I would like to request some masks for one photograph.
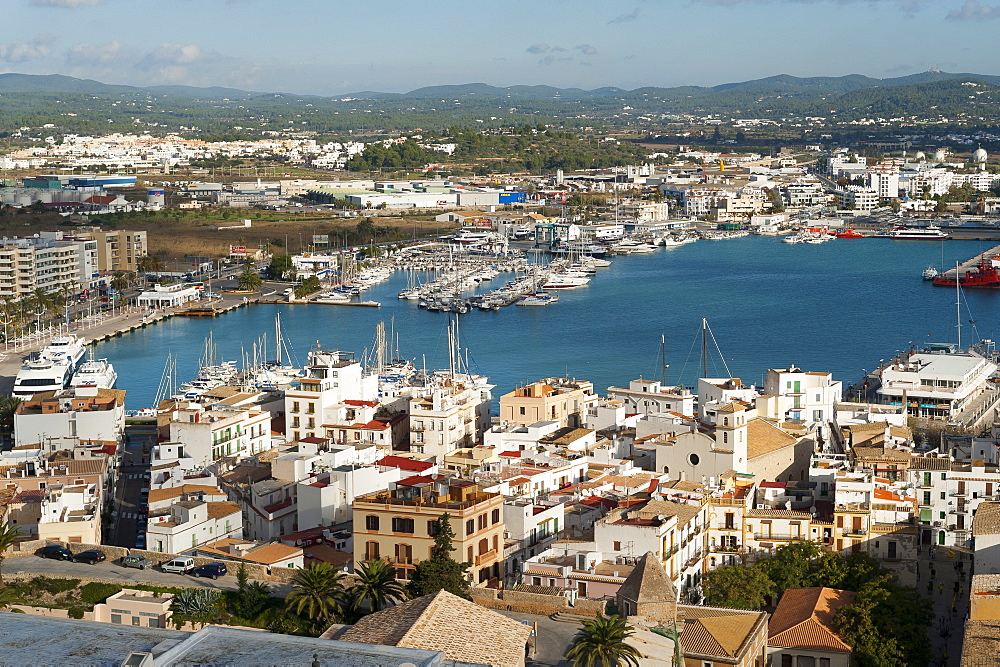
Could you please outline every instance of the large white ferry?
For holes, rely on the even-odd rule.
[[[888,237],[895,240],[934,240],[946,239],[951,236],[939,227],[933,225],[923,228],[917,228],[901,226],[894,229],[888,233]]]
[[[61,391],[66,389],[72,376],[73,370],[69,365],[54,362],[50,359],[39,356],[34,358],[26,360],[17,374],[12,391],[13,395],[23,399],[31,398],[35,394],[48,391]]]
[[[25,361],[15,379],[12,394],[22,398],[28,398],[37,393],[48,391],[60,391],[68,387],[73,374],[84,355],[85,349],[82,339],[72,335],[54,337],[36,356]]]
[[[82,359],[85,353],[85,346],[83,341],[80,337],[71,335],[54,337],[49,343],[40,353],[40,357],[52,360],[53,362],[67,364],[75,369]]]

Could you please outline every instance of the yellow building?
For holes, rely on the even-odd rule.
[[[592,382],[560,378],[546,378],[526,386],[518,388],[500,398],[500,420],[521,426],[527,426],[540,421],[558,421],[561,427],[582,427],[587,409],[596,404],[599,398],[594,392]]]
[[[503,579],[503,495],[483,492],[475,483],[442,477],[414,476],[396,483],[395,488],[359,497],[353,502],[353,523],[355,567],[367,560],[387,559],[395,565],[398,579],[409,579],[416,563],[429,558],[434,542],[434,524],[442,514],[448,513],[454,534],[452,558],[471,563],[467,574],[474,583],[485,583],[491,579]]]

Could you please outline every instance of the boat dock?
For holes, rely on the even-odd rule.
[[[1000,256],[1000,245],[999,245],[976,255],[962,263],[958,267],[958,275],[963,275],[968,271],[972,269],[977,268],[983,256],[988,260],[994,257]],[[953,267],[946,270],[942,270],[940,275],[943,275],[949,278],[954,279],[956,275],[956,269]]]

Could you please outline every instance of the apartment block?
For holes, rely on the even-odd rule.
[[[591,382],[573,380],[562,378],[547,378],[513,390],[500,398],[500,420],[521,426],[527,426],[540,421],[556,421],[562,427],[582,427],[588,410],[598,399]]]
[[[81,283],[80,266],[80,249],[77,243],[55,241],[39,238],[20,239],[19,238],[0,240],[0,297],[22,298],[39,289],[49,292],[77,292]]]
[[[146,231],[126,230],[103,231],[94,230],[77,235],[82,239],[92,240],[97,242],[96,250],[99,270],[109,272],[121,271],[127,273],[137,272],[139,268],[139,260],[148,255]]]
[[[504,546],[503,495],[485,492],[475,483],[436,476],[415,476],[399,481],[388,490],[355,498],[353,507],[354,560],[355,568],[367,560],[387,558],[394,564],[398,579],[409,579],[415,565],[422,560],[428,559],[434,543],[435,521],[447,512],[454,535],[454,559],[471,563],[467,574],[473,582],[481,584],[504,576],[503,560]]]
[[[170,510],[170,521],[149,521],[147,528],[147,542],[151,550],[166,553],[183,553],[199,546],[226,538],[241,538],[243,525],[242,514],[238,504],[231,502],[208,502],[193,500],[174,503]]]

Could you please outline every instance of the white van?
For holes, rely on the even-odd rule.
[[[161,571],[181,574],[185,574],[192,570],[195,566],[193,558],[189,557],[177,557],[161,565]]]

